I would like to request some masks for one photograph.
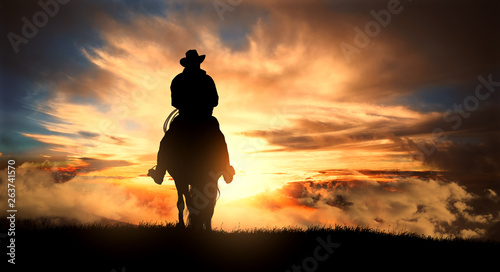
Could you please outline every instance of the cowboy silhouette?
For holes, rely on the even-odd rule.
[[[218,99],[219,99],[214,81],[206,72],[199,67],[204,60],[206,55],[199,56],[196,50],[190,50],[186,52],[186,57],[180,60],[181,65],[185,67],[184,71],[176,76],[173,80],[171,86],[171,97],[172,105],[179,110],[179,115],[183,117],[187,117],[191,119],[201,119],[212,116],[213,110],[218,104]]]
[[[219,97],[213,80],[199,65],[204,61],[205,55],[198,55],[197,50],[190,50],[186,52],[186,57],[180,60],[180,64],[186,68],[174,78],[171,84],[171,103],[179,112],[178,116],[174,118],[160,143],[160,148],[158,153],[156,170],[150,170],[149,174],[157,184],[161,184],[167,170],[173,178],[178,192],[179,225],[184,225],[182,214],[184,207],[183,195],[186,199],[186,203],[191,215],[194,210],[200,215],[200,223],[210,229],[210,222],[215,204],[216,196],[212,195],[206,196],[195,196],[188,188],[201,188],[195,191],[206,191],[210,184],[218,193],[217,180],[222,175],[227,184],[231,182],[235,173],[233,168],[229,163],[229,157],[224,136],[220,130],[218,120],[212,115],[213,108],[217,106]],[[194,208],[193,197],[203,197],[210,204]]]

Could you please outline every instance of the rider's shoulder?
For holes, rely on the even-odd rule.
[[[173,85],[178,82],[183,81],[183,80],[185,76],[185,75],[182,74],[184,73],[180,73],[178,74],[173,78],[172,83]]]
[[[210,75],[206,74],[204,76],[206,80],[213,82],[214,81],[212,77]]]

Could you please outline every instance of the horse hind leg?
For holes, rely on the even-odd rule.
[[[212,230],[211,219],[212,218],[207,218],[205,221],[204,226],[205,224],[205,229],[210,231]]]
[[[206,184],[210,184],[212,188],[211,192],[209,192],[207,196],[209,200],[206,208],[204,211],[204,224],[206,229],[208,230],[212,230],[212,228],[211,221],[214,214],[214,212],[217,200],[219,195],[220,195],[220,191],[217,184],[217,180],[214,182],[208,183]]]
[[[214,212],[216,202],[215,198],[209,205],[205,211],[204,217],[204,221],[205,229],[208,230],[212,230],[212,227],[211,222]]]
[[[212,230],[212,226],[211,222],[214,212],[216,201],[216,196],[210,195],[209,195],[205,206],[200,212],[200,216],[199,214],[200,220],[200,228],[207,230]]]

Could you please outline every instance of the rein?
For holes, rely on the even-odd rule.
[[[165,121],[163,125],[163,129],[164,133],[166,133],[172,122],[175,117],[179,114],[179,110],[178,109],[174,109],[169,115]]]

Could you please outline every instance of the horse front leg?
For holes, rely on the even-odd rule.
[[[188,186],[186,182],[181,178],[182,179],[176,178],[174,178],[174,182],[177,190],[178,201],[177,199],[178,217],[178,222],[177,226],[181,227],[185,227],[184,219],[183,216],[183,212],[185,207],[184,203],[184,199],[183,197],[188,189]]]
[[[189,193],[185,194],[187,208],[188,208],[189,215],[188,216],[188,225],[189,225],[195,229],[197,229],[199,226],[199,213],[200,211],[196,208],[195,207],[192,195],[188,192]]]
[[[178,213],[178,224],[176,224],[180,227],[185,227],[185,225],[183,215],[183,211],[185,206],[184,204],[183,193],[178,191],[178,199],[177,203]]]

